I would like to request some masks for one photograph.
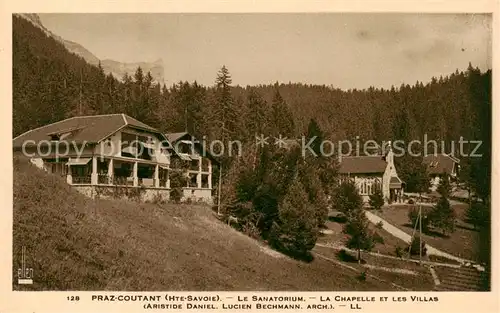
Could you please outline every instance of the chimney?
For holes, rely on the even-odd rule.
[[[394,166],[394,155],[392,149],[392,143],[390,140],[387,144],[388,146],[387,153],[386,151],[385,158],[386,162],[392,167]]]

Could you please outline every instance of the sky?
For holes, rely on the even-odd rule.
[[[491,15],[474,14],[343,13],[263,14],[177,14],[173,13],[151,14],[40,14],[42,22],[48,29],[66,39],[80,43],[100,59],[110,59],[122,62],[151,62],[162,58],[165,71],[165,82],[169,84],[180,81],[194,81],[206,85],[213,85],[218,71],[223,64],[229,69],[233,79],[233,85],[252,85],[279,82],[298,82],[310,84],[324,84],[343,89],[377,87],[388,88],[392,85],[413,84],[417,81],[428,82],[432,76],[449,75],[457,69],[465,70],[470,62],[482,70],[491,69]]]

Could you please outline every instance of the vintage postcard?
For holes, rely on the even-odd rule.
[[[121,311],[141,312],[160,310],[179,312],[233,311],[370,312],[498,311],[496,285],[498,232],[495,228],[498,184],[498,163],[495,146],[493,75],[498,1],[463,2],[460,9],[448,1],[412,7],[380,1],[380,6],[365,10],[366,2],[327,4],[292,1],[288,6],[278,2],[242,2],[241,6],[207,2],[194,4],[125,2],[122,9],[118,3],[75,3],[75,8],[63,3],[8,4],[2,1],[2,17],[6,30],[1,52],[6,65],[3,125],[8,154],[3,158],[4,225],[2,283],[6,286],[0,312]]]

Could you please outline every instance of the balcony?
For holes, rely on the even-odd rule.
[[[72,180],[71,182],[73,185],[78,184],[91,184],[91,176],[89,175],[85,175],[87,176],[72,176]]]
[[[108,185],[112,183],[112,178],[107,174],[98,174],[98,184],[101,184]]]

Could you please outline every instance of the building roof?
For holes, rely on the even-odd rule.
[[[344,174],[363,174],[380,173],[384,173],[387,166],[387,163],[382,155],[378,155],[374,156],[352,156],[342,157],[340,162],[339,173]]]
[[[430,175],[436,174],[440,174],[445,173],[450,174],[453,172],[454,164],[459,164],[460,160],[450,155],[444,154],[432,154],[426,155],[423,159],[423,163],[427,165],[427,170]]]
[[[97,143],[105,139],[120,129],[126,126],[130,126],[136,128],[159,134],[164,137],[159,131],[131,117],[124,114],[110,114],[106,115],[82,116],[70,118],[47,125],[28,131],[20,135],[13,139],[13,144],[14,148],[20,148],[25,141],[31,140],[37,143],[44,140],[51,140],[51,136],[55,135],[59,135],[61,139],[68,140],[78,143]]]
[[[187,141],[194,142],[195,147],[197,147],[200,154],[202,154],[210,159],[214,162],[218,164],[219,162],[205,147],[204,143],[197,140],[194,136],[187,132],[178,132],[174,133],[168,133],[164,134],[168,141],[171,145],[171,147],[181,159],[185,160],[189,160],[192,158],[188,154],[182,153],[176,148],[178,148],[175,143],[179,142],[183,139]]]
[[[169,142],[173,143],[175,142],[186,135],[190,134],[187,132],[178,132],[176,133],[169,133],[165,134],[166,137]]]
[[[391,188],[401,188],[402,186],[402,182],[400,178],[396,176],[392,176],[390,179],[389,186]]]

